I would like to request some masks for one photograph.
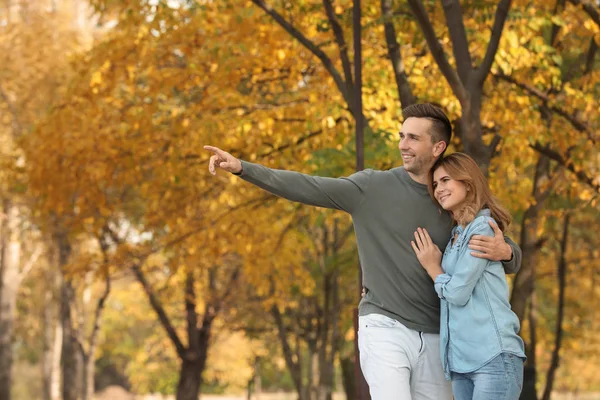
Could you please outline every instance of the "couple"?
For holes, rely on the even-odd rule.
[[[452,129],[450,121],[441,109],[429,104],[415,104],[404,109],[399,148],[404,165],[387,171],[364,170],[343,178],[316,177],[295,172],[273,169],[239,160],[221,149],[210,146],[203,147],[214,153],[209,162],[209,171],[215,175],[217,166],[273,194],[301,203],[346,211],[352,216],[363,275],[363,297],[359,306],[359,347],[361,367],[374,400],[412,399],[451,400],[454,392],[455,399],[518,399],[521,390],[524,358],[523,343],[517,334],[519,327],[518,319],[510,309],[505,273],[516,273],[520,266],[521,251],[503,232],[511,221],[509,215],[492,197],[486,181],[474,161],[460,153],[441,158],[451,139]]]

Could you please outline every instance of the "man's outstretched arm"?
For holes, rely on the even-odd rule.
[[[482,235],[474,235],[469,242],[469,248],[472,250],[471,255],[475,257],[482,258],[494,261],[502,261],[504,269],[507,274],[514,274],[518,272],[521,266],[522,252],[519,246],[515,243],[508,236],[504,236],[500,229],[494,221],[489,222],[494,232],[494,237]]]
[[[214,175],[217,168],[239,175],[243,179],[271,193],[287,199],[305,204],[342,210],[352,213],[361,203],[364,197],[370,173],[366,172],[357,173],[347,178],[331,178],[317,177],[291,171],[279,170],[272,169],[256,164],[245,162],[216,147],[210,146],[203,146],[207,150],[213,152],[209,162],[209,172]]]

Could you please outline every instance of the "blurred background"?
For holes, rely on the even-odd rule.
[[[476,158],[495,193],[515,217],[509,233],[524,251],[521,272],[510,278],[512,308],[520,318],[528,355],[524,399],[600,399],[600,263],[600,150],[599,141],[600,113],[600,5],[594,0],[362,1],[362,111],[357,103],[351,0],[0,0],[0,400],[189,399],[206,398],[300,400],[362,399],[355,373],[353,315],[359,299],[358,262],[351,220],[346,214],[285,202],[225,173],[208,174],[206,144],[216,145],[243,159],[273,167],[326,176],[350,175],[357,167],[355,122],[364,116],[363,162],[366,168],[385,169],[401,165],[397,147],[402,108],[416,102],[436,102],[448,112],[456,129],[450,151],[464,151]]]

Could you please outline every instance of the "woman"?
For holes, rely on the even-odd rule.
[[[472,158],[462,153],[454,153],[438,161],[430,171],[429,192],[438,204],[450,213],[456,225],[443,255],[431,239],[426,230],[419,228],[415,234],[415,239],[411,244],[421,264],[433,280],[436,291],[441,300],[441,312],[440,335],[442,362],[447,379],[451,379],[455,399],[498,400],[518,399],[522,388],[523,377],[524,347],[522,339],[518,336],[519,322],[509,305],[509,289],[501,262],[490,261],[472,256],[467,246],[471,235],[494,235],[489,221],[493,219],[504,232],[510,224],[510,215],[492,195],[485,178]]]

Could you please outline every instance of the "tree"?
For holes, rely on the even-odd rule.
[[[530,133],[529,146],[539,154],[533,184],[533,198],[523,217],[521,232],[521,246],[523,250],[523,267],[516,277],[511,299],[512,308],[522,321],[527,319],[530,332],[528,346],[528,362],[524,398],[538,397],[535,393],[536,369],[536,351],[535,316],[537,307],[533,304],[536,270],[544,243],[550,238],[541,236],[545,203],[550,195],[560,189],[561,169],[565,168],[573,173],[573,178],[586,183],[593,190],[598,188],[583,165],[574,166],[573,159],[583,160],[594,156],[590,146],[595,140],[589,128],[590,121],[584,121],[580,113],[574,110],[588,107],[579,85],[586,84],[594,68],[595,42],[585,27],[583,31],[572,31],[570,23],[575,17],[573,9],[566,7],[566,1],[557,1],[552,10],[549,5],[539,5],[539,17],[530,23],[538,29],[534,35],[519,31],[510,35],[521,35],[522,49],[521,61],[511,62],[515,59],[506,53],[499,61],[500,71],[494,76],[515,86],[519,91],[516,107],[522,107],[531,103],[538,104],[540,122],[538,126],[546,128],[535,136]],[[530,76],[530,69],[537,70],[537,79],[532,83],[526,82],[525,75]],[[531,310],[526,314],[527,306]]]
[[[13,352],[12,346],[16,301],[21,283],[36,262],[44,248],[40,235],[32,224],[32,202],[26,190],[27,178],[24,169],[26,159],[20,141],[37,121],[45,105],[57,96],[58,84],[64,76],[64,58],[60,57],[72,48],[74,37],[71,31],[63,29],[64,16],[56,14],[46,16],[37,3],[3,8],[1,18],[3,22],[0,31],[0,49],[5,67],[0,77],[0,108],[2,115],[0,134],[3,144],[1,159],[3,172],[0,178],[2,189],[2,254],[0,272],[0,399],[10,399]],[[36,44],[46,51],[37,52]]]
[[[274,318],[262,320],[261,330],[285,332],[279,341],[306,360],[306,354],[322,354],[324,371],[330,368],[332,356],[344,345],[324,335],[326,323],[342,332],[349,322],[346,313],[333,314],[333,286],[349,271],[330,254],[351,254],[351,239],[344,248],[315,239],[333,235],[332,220],[347,221],[333,214],[319,221],[319,211],[289,204],[226,175],[207,179],[202,144],[220,144],[241,158],[274,167],[330,176],[346,175],[354,171],[352,133],[353,108],[349,2],[231,2],[124,2],[94,1],[102,20],[114,18],[113,28],[87,52],[79,55],[72,64],[73,76],[47,114],[24,141],[27,158],[37,162],[28,168],[31,193],[40,199],[39,212],[44,215],[56,214],[70,237],[100,235],[105,227],[110,227],[110,243],[120,248],[114,259],[115,270],[129,272],[142,287],[166,335],[152,343],[171,343],[170,361],[179,360],[181,388],[206,388],[201,361],[218,342],[213,329],[217,320],[243,327],[247,322],[238,312],[250,302],[259,302]],[[594,138],[597,115],[594,109],[593,25],[578,23],[586,9],[567,7],[554,15],[546,2],[478,2],[457,8],[457,2],[412,2],[395,6],[387,1],[364,4],[365,105],[367,166],[386,169],[398,163],[394,149],[400,108],[415,101],[435,101],[447,108],[458,134],[452,146],[478,156],[493,188],[520,221],[523,247],[536,246],[523,270],[536,259],[545,264],[552,237],[559,235],[545,223],[554,211],[545,202],[563,196],[570,183],[577,187],[577,195],[593,203],[597,191]],[[555,327],[546,321],[555,310],[536,306],[540,365],[545,366],[548,335]],[[306,392],[308,376],[296,373],[303,364],[292,357],[288,364],[300,393]],[[339,285],[339,299],[351,300],[350,285]],[[552,286],[541,280],[538,298],[548,297]],[[549,43],[554,25],[566,24]],[[575,65],[590,65],[591,72],[584,74]],[[529,323],[524,306],[522,319],[525,333]],[[525,305],[534,292],[524,290]],[[566,309],[575,304],[567,292]],[[288,300],[288,306],[277,302],[275,295]],[[571,346],[571,338],[565,334],[564,348]],[[162,388],[173,388],[171,376]],[[512,5],[510,16],[503,14]],[[569,331],[568,314],[564,326]]]

